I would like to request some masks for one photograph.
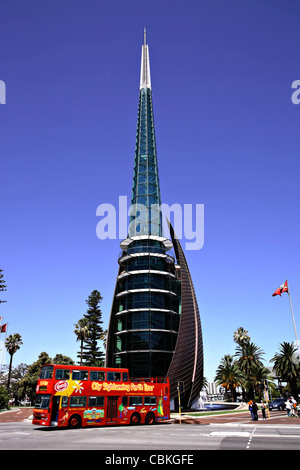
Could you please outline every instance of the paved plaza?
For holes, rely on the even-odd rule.
[[[181,421],[181,424],[201,424],[205,425],[210,424],[227,424],[231,423],[244,425],[245,424],[265,425],[269,424],[278,425],[300,425],[300,418],[296,417],[288,417],[286,411],[270,411],[270,418],[263,419],[260,411],[257,417],[259,417],[258,421],[252,421],[250,414],[248,410],[243,411],[229,414],[220,412],[218,414],[206,416],[196,416],[200,413],[187,414],[189,413],[183,413],[180,415],[177,413],[171,413],[171,421],[177,424]],[[30,420],[34,409],[30,407],[26,408],[21,407],[0,413],[0,423],[17,422],[21,422],[25,420]]]

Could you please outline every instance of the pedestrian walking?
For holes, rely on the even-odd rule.
[[[291,415],[291,401],[289,399],[285,402],[287,414],[288,417],[292,416]]]
[[[292,396],[291,399],[291,415],[292,417],[296,417],[297,402],[296,401]]]
[[[257,411],[258,413],[258,408],[256,403],[253,399],[252,408],[253,416],[253,420],[256,420],[254,421],[258,420],[258,416]]]
[[[262,415],[263,419],[266,419],[266,407],[264,403],[262,401],[261,407]]]

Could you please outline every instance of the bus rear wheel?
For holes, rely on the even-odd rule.
[[[155,415],[151,412],[147,413],[147,414],[145,418],[145,424],[146,424],[150,425],[155,423]]]
[[[79,428],[81,425],[81,419],[79,415],[75,415],[71,416],[71,417],[69,421],[69,427],[74,429],[75,428]]]
[[[131,416],[130,420],[130,424],[133,425],[138,425],[140,422],[140,415],[137,413],[133,413]]]

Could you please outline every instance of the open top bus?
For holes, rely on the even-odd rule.
[[[170,406],[169,383],[168,378],[129,378],[129,369],[123,369],[47,364],[41,368],[36,390],[36,399],[33,412],[33,424],[44,426],[71,427],[129,424],[149,424],[170,419]]]

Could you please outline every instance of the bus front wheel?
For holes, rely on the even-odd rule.
[[[147,414],[145,418],[145,424],[154,424],[155,422],[155,415],[151,412],[147,413]]]
[[[140,422],[140,415],[137,413],[133,413],[131,416],[130,420],[130,424],[133,425],[138,425]]]
[[[81,419],[79,415],[75,415],[71,416],[71,417],[69,421],[69,427],[72,428],[79,428],[81,425]]]

